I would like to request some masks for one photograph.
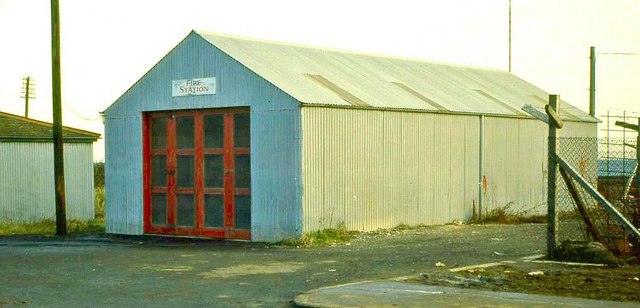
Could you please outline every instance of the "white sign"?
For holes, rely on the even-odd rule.
[[[209,77],[207,78],[186,79],[182,80],[172,80],[172,97],[181,96],[206,95],[212,95],[216,94],[216,77]]]

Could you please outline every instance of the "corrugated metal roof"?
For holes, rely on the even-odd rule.
[[[0,142],[12,141],[13,142],[51,142],[53,136],[51,123],[36,120],[8,113],[0,112]],[[63,127],[63,138],[65,142],[95,142],[100,136],[100,134],[78,129],[67,127]]]
[[[424,61],[311,47],[238,37],[199,31],[194,32],[248,68],[304,104],[313,105],[328,105],[363,108],[403,109],[453,113],[470,113],[512,116],[527,116],[520,108],[528,104],[542,109],[546,103],[547,92],[506,71],[426,62]],[[595,118],[563,101],[561,107],[561,116],[568,120],[596,122]]]

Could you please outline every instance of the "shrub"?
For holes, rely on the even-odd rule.
[[[350,241],[361,232],[355,231],[348,231],[344,224],[340,224],[335,228],[329,228],[312,232],[305,234],[300,239],[291,239],[281,242],[281,244],[289,246],[306,247],[318,247],[329,246],[342,243],[346,243]]]
[[[105,217],[105,206],[106,208],[105,199],[105,188],[103,187],[97,187],[95,188],[94,189],[94,204],[95,212],[94,217],[97,219],[104,219]]]
[[[95,162],[93,163],[94,181],[94,187],[104,187],[105,179],[104,166],[104,162]]]

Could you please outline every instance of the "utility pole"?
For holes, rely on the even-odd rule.
[[[589,114],[593,117],[595,117],[595,84],[596,58],[595,47],[590,47],[590,76],[589,99]]]
[[[51,40],[52,62],[52,85],[53,119],[54,166],[55,188],[56,214],[56,235],[62,236],[67,234],[66,213],[65,188],[64,173],[63,148],[62,123],[61,96],[61,80],[60,57],[60,32],[59,9],[59,0],[51,0]]]
[[[559,95],[549,95],[549,103],[545,109],[548,116],[548,167],[547,200],[547,257],[554,257],[557,243],[557,236],[558,222],[556,213],[557,195],[557,186],[556,176],[558,169],[558,163],[556,159],[557,152],[558,138],[559,133],[558,130],[562,126],[559,115],[559,107],[560,99]]]
[[[23,78],[22,94],[21,98],[25,98],[25,117],[28,118],[29,108],[29,99],[35,99],[35,89],[34,80],[29,76],[27,76]]]

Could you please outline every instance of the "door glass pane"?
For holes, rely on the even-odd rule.
[[[233,187],[240,188],[250,188],[250,159],[249,155],[235,155],[235,186]]]
[[[224,226],[224,214],[223,195],[205,195],[205,227],[213,227],[220,228]]]
[[[251,229],[251,217],[250,196],[240,195],[235,196],[235,228],[240,229]]]
[[[152,196],[151,214],[152,218],[152,224],[157,225],[165,225],[167,220],[167,215],[166,211],[167,207],[166,202],[166,195],[161,193],[153,193]]]
[[[194,196],[191,194],[178,194],[177,201],[177,224],[180,226],[194,226],[195,218],[195,213]]]
[[[177,158],[177,187],[194,187],[194,157],[191,155],[179,155]]]
[[[250,119],[248,113],[244,113],[242,114],[236,114],[234,118],[234,147],[250,147]]]
[[[204,174],[205,180],[204,178],[205,187],[223,187],[224,166],[223,165],[223,155],[205,155],[204,159],[204,163],[205,167]]]
[[[184,116],[182,117],[177,117],[176,120],[177,147],[180,149],[190,149],[194,148],[194,118],[191,116]]]
[[[223,119],[223,115],[220,114],[208,115],[204,117],[204,148],[223,148],[223,130],[224,124]]]
[[[166,148],[166,138],[167,130],[166,126],[167,118],[151,118],[151,145],[153,149],[162,149]]]
[[[162,187],[166,186],[166,155],[152,155],[151,167],[152,181],[152,186],[158,186]]]

